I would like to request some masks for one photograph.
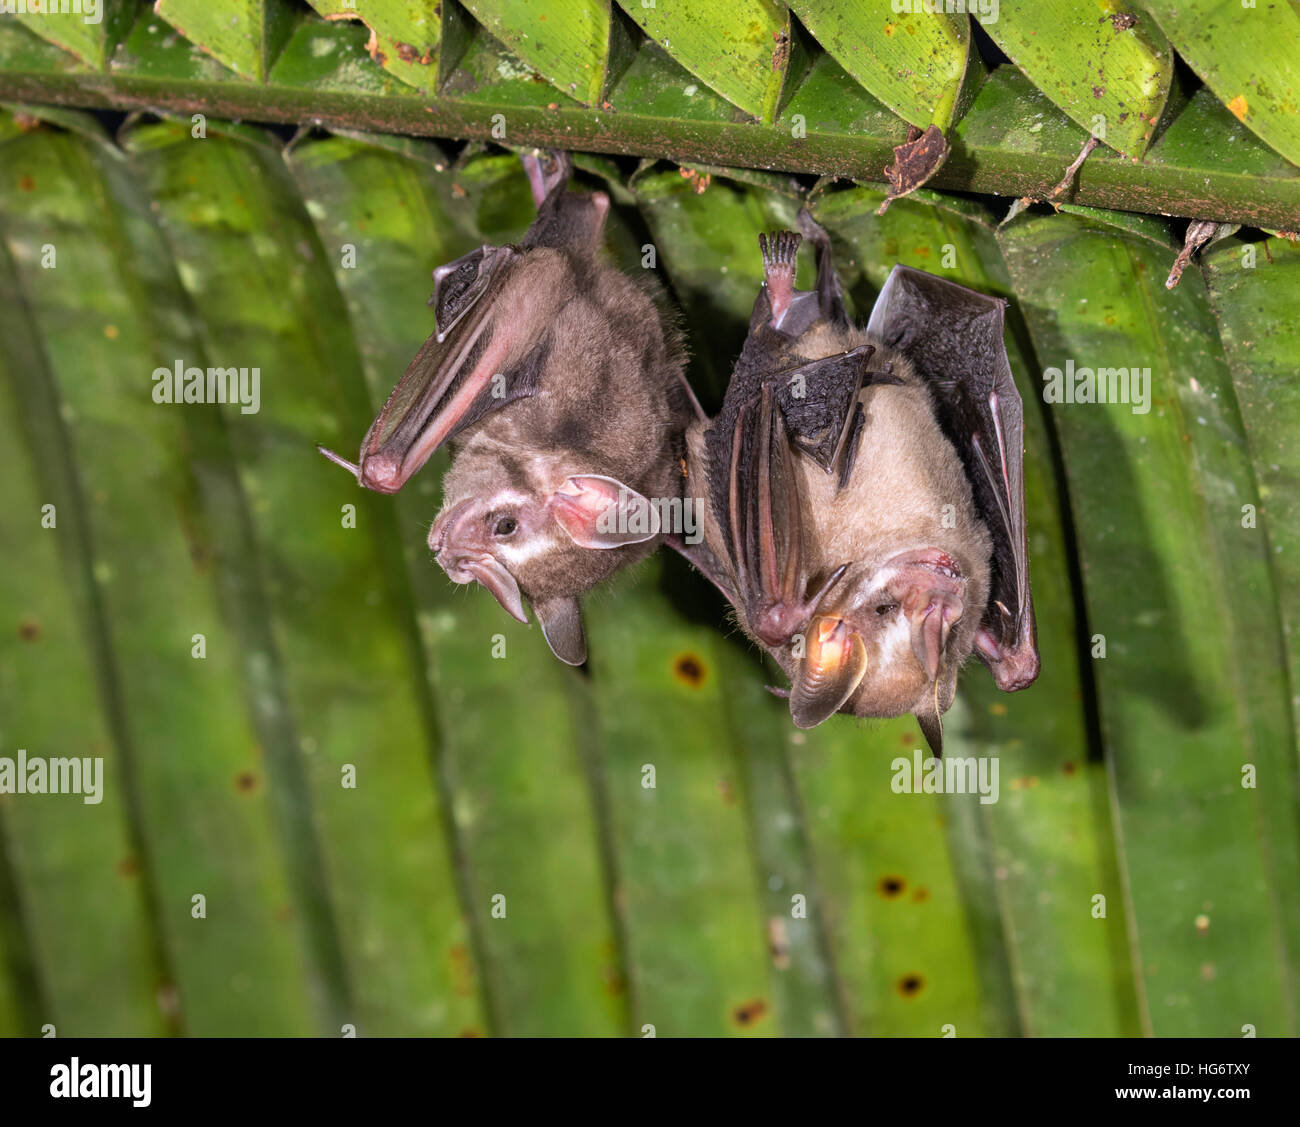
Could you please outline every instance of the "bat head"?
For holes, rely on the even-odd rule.
[[[861,716],[887,717],[916,712],[929,739],[940,714],[952,705],[958,669],[972,650],[978,615],[967,610],[982,605],[982,584],[968,576],[949,552],[931,547],[897,554],[879,567],[864,569],[833,603],[823,604],[806,631],[804,654],[792,667],[791,713],[797,727],[813,727],[838,710]]]
[[[431,529],[428,542],[434,556],[454,583],[480,582],[518,621],[528,622],[522,599],[528,599],[555,656],[575,666],[586,660],[586,646],[577,596],[649,552],[660,533],[660,514],[644,496],[612,477],[590,474],[566,474],[555,468],[539,483],[532,472],[524,479],[512,476],[506,459],[471,459],[478,464],[465,473],[457,463],[447,477],[444,507]]]

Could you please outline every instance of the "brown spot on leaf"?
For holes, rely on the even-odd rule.
[[[245,771],[236,776],[236,787],[239,792],[244,793],[251,793],[256,789],[257,783],[257,777],[252,771]]]
[[[118,862],[116,869],[118,875],[124,878],[128,878],[138,875],[140,871],[140,864],[138,858],[133,854],[129,854]]]
[[[171,981],[164,981],[158,984],[155,994],[156,1003],[161,1014],[170,1021],[174,1021],[180,1017],[180,998],[178,988]]]
[[[38,623],[33,620],[28,619],[20,623],[18,629],[18,636],[22,641],[29,642],[34,641],[39,639],[41,635],[41,629]]]
[[[1063,772],[1067,775],[1074,775],[1077,771],[1077,765],[1071,761],[1067,761],[1063,766]]]
[[[1238,119],[1243,121],[1249,110],[1248,104],[1244,95],[1240,94],[1227,103],[1227,107]]]
[[[26,191],[32,191],[36,188],[36,183],[33,177],[29,175],[24,175],[19,178],[18,185],[21,190]]]
[[[915,889],[913,893],[913,900],[918,903],[928,901],[929,894],[927,888],[920,886]]]
[[[603,971],[604,989],[607,994],[614,997],[619,997],[626,993],[626,981],[624,977],[616,968],[607,966]]]
[[[766,1002],[761,999],[756,999],[743,1004],[735,1009],[733,1016],[737,1024],[746,1027],[751,1026],[765,1015],[768,1009]]]
[[[888,875],[879,880],[877,887],[880,895],[886,898],[893,899],[903,894],[906,888],[906,880],[902,876]]]
[[[906,975],[898,981],[897,988],[901,996],[908,998],[916,997],[923,991],[925,983],[923,977],[914,973]]]
[[[707,672],[703,662],[698,656],[692,653],[680,654],[674,659],[673,668],[674,677],[691,688],[699,688],[706,680]]]
[[[1120,31],[1130,29],[1138,23],[1138,17],[1132,13],[1122,12],[1110,14],[1110,19],[1115,30]]]

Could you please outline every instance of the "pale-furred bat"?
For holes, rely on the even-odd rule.
[[[598,257],[610,197],[567,190],[571,166],[565,154],[523,158],[539,213],[520,245],[484,246],[434,271],[436,329],[421,348],[365,436],[356,466],[323,449],[369,489],[395,493],[445,441],[452,441],[452,461],[443,483],[443,503],[427,540],[438,562],[455,583],[480,582],[514,618],[527,623],[523,599],[528,599],[554,654],[571,665],[584,662],[587,650],[577,597],[619,569],[647,555],[663,539],[661,500],[681,497],[683,429],[699,412],[684,376],[680,336],[646,284],[638,284]]]
[[[790,678],[789,703],[794,724],[811,728],[838,711],[872,718],[914,713],[934,753],[942,748],[941,714],[952,704],[958,670],[973,652],[987,663],[999,687],[1010,692],[1032,684],[1039,666],[1028,577],[1022,473],[1022,407],[1003,345],[1004,302],[903,265],[894,266],[864,331],[846,313],[826,234],[803,212],[799,224],[815,247],[818,280],[814,292],[794,289],[795,256],[801,236],[786,231],[760,240],[766,277],[718,418],[688,429],[688,491],[708,493],[703,545],[685,552],[730,599],[742,630],[771,653]]]

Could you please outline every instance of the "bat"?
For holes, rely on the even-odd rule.
[[[934,754],[942,753],[942,715],[953,703],[958,669],[974,652],[988,665],[1000,689],[1013,692],[1034,682],[1039,666],[1028,572],[1022,471],[1023,414],[1003,343],[1004,302],[901,264],[894,267],[863,330],[848,318],[827,235],[804,210],[799,225],[815,249],[818,278],[813,292],[794,289],[795,258],[801,237],[791,231],[760,238],[765,278],[718,418],[687,428],[688,487],[708,494],[703,543],[683,552],[728,596],[742,631],[770,652],[790,678],[789,703],[794,724],[809,729],[838,711],[875,718],[914,713]]]
[[[451,442],[453,459],[443,482],[443,504],[427,539],[437,561],[455,583],[480,582],[514,618],[527,623],[526,597],[555,656],[575,666],[585,661],[586,647],[578,596],[621,568],[647,555],[666,534],[661,499],[681,498],[683,430],[699,409],[683,375],[683,350],[678,332],[646,283],[638,284],[598,257],[610,202],[607,194],[568,191],[571,166],[566,154],[523,157],[539,213],[519,245],[485,246],[434,270],[436,328],[412,361],[368,431],[355,465],[323,448],[322,453],[354,474],[362,487],[395,493],[443,443]]]

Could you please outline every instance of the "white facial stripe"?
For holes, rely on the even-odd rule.
[[[876,665],[881,668],[889,663],[901,653],[911,653],[911,625],[906,616],[894,611],[892,619],[884,630],[877,635]]]
[[[550,535],[537,535],[524,540],[516,540],[501,543],[495,548],[498,556],[513,569],[549,552],[555,547],[555,540]]]
[[[506,507],[523,507],[533,500],[530,495],[513,489],[503,489],[492,496],[489,505],[491,509]]]
[[[880,568],[871,573],[872,592],[877,592],[887,597],[888,587],[902,569],[895,565]]]

